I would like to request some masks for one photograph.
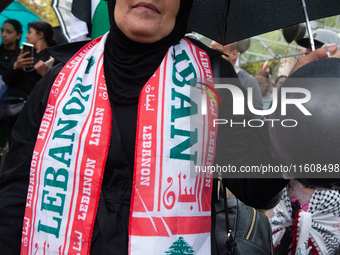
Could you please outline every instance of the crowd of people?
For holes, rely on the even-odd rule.
[[[215,222],[211,204],[212,188],[211,175],[207,172],[192,176],[192,165],[232,165],[238,169],[245,165],[283,165],[290,157],[289,152],[282,156],[274,143],[281,139],[264,127],[259,129],[238,125],[211,125],[211,119],[233,120],[238,123],[256,118],[262,120],[267,116],[255,115],[246,108],[242,115],[233,115],[233,95],[230,90],[218,90],[221,105],[210,104],[205,115],[198,114],[203,91],[216,92],[210,86],[211,78],[233,78],[233,85],[247,96],[247,88],[252,88],[252,100],[255,110],[267,110],[271,107],[273,87],[279,89],[293,76],[304,76],[305,67],[317,60],[332,57],[332,66],[339,64],[338,36],[333,37],[323,31],[315,31],[316,50],[312,52],[306,39],[301,41],[308,54],[298,60],[290,74],[278,76],[275,80],[264,70],[253,76],[235,65],[239,54],[237,42],[225,46],[213,41],[210,48],[193,38],[186,37],[188,20],[193,0],[162,0],[152,4],[140,3],[135,6],[124,0],[108,0],[110,32],[92,41],[58,45],[54,39],[52,26],[42,20],[29,23],[26,39],[34,48],[32,58],[18,46],[22,35],[21,23],[13,19],[6,20],[1,26],[0,67],[0,97],[2,103],[0,126],[4,131],[10,147],[0,178],[0,254],[170,254],[180,241],[188,247],[188,254],[213,254],[216,250],[216,242],[210,238],[217,235],[211,222]],[[273,245],[275,254],[340,254],[340,211],[339,178],[314,182],[283,176],[275,179],[253,178],[223,178],[223,184],[234,195],[246,204],[260,210],[267,210],[273,231]],[[11,115],[9,102],[22,102],[19,112]],[[207,82],[194,91],[190,82],[194,77]],[[324,77],[324,71],[312,73],[311,77]],[[336,150],[328,153],[338,154]],[[333,78],[338,78],[336,71]]]
[[[1,103],[8,104],[15,103],[23,106],[37,83],[46,73],[49,67],[53,66],[54,62],[46,48],[58,44],[53,38],[54,32],[52,26],[47,22],[40,20],[28,24],[28,32],[26,36],[26,42],[33,45],[33,55],[29,56],[30,52],[25,52],[19,48],[19,44],[22,34],[22,27],[19,21],[12,19],[8,19],[2,24],[1,33],[2,44],[1,47],[1,85]],[[20,112],[13,112],[11,106],[7,105],[2,108],[1,119],[5,131],[2,140],[10,142],[11,131]]]
[[[1,57],[0,63],[1,67],[0,72],[0,102],[7,97],[8,86],[4,82],[2,78],[3,74],[9,69],[10,64],[13,59],[16,59],[20,52],[20,42],[22,35],[22,26],[19,21],[12,19],[8,19],[2,24],[1,31],[1,38],[2,42],[0,52],[0,59]],[[7,142],[7,138],[4,120],[1,117],[0,121],[1,129],[0,127],[1,133],[1,146],[2,148],[6,147]],[[1,108],[1,102],[0,105]]]

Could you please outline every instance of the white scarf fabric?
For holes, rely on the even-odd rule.
[[[212,177],[209,172],[190,173],[190,169],[195,169],[195,165],[204,166],[212,165],[214,161],[217,127],[213,127],[213,119],[218,117],[217,107],[210,98],[208,113],[201,116],[202,96],[207,90],[210,96],[213,91],[207,85],[206,90],[197,89],[197,83],[190,83],[191,78],[199,78],[213,87],[212,74],[208,55],[189,41],[184,39],[178,44],[170,48],[159,68],[142,89],[139,100],[133,193],[131,203],[129,254],[160,254],[184,249],[189,254],[210,254],[210,220]],[[57,77],[51,89],[47,107],[43,116],[31,164],[30,178],[23,229],[21,254],[89,254],[92,231],[95,218],[110,139],[112,114],[106,88],[103,64],[103,55],[107,34],[85,45],[64,67]]]
[[[338,191],[320,189],[316,189],[313,194],[306,212],[301,209],[298,210],[295,215],[296,216],[295,221],[292,217],[292,206],[286,189],[284,189],[281,201],[274,209],[271,222],[273,233],[273,238],[274,250],[277,250],[281,247],[283,238],[290,227],[293,227],[292,234],[293,239],[290,245],[296,253],[288,253],[296,255],[300,254],[304,255],[309,254],[333,255],[339,249],[340,241],[340,196]]]

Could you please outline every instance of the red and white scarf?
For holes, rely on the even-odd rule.
[[[192,78],[203,78],[208,83],[212,84],[212,75],[208,55],[188,40],[182,39],[178,45],[171,46],[159,68],[142,89],[139,100],[133,193],[131,203],[129,254],[160,254],[183,249],[190,254],[210,254],[210,220],[212,177],[209,173],[200,173],[190,174],[190,169],[195,169],[195,165],[208,166],[213,164],[214,159],[217,130],[213,125],[213,118],[217,118],[217,105],[209,103],[208,115],[200,115],[203,90],[195,88],[196,84],[190,83]],[[89,254],[91,238],[110,139],[112,115],[105,82],[103,63],[103,55],[107,34],[85,46],[65,65],[52,86],[48,102],[41,124],[31,163],[30,178],[23,229],[21,254]]]

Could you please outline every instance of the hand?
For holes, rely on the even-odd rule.
[[[291,71],[289,75],[290,75],[299,68],[313,61],[320,59],[329,57],[326,51],[324,47],[317,49],[314,51],[300,58],[294,66]],[[338,46],[337,45],[333,45],[328,47],[329,52],[331,57],[335,57],[339,58],[340,56],[340,50],[338,50]]]
[[[41,74],[39,75],[44,76],[46,74],[48,66],[51,64],[51,60],[49,63],[47,60],[46,64],[44,61],[40,60],[34,65],[34,68],[38,74]]]
[[[13,69],[17,69],[28,68],[32,67],[33,63],[34,63],[34,59],[33,57],[25,58],[29,53],[30,52],[23,52],[22,49],[20,53],[17,58],[17,59],[13,65]]]
[[[330,56],[333,58],[340,58],[340,50],[338,50],[332,55]]]

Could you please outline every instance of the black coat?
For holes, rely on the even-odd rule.
[[[8,96],[23,97],[21,98],[27,99],[33,89],[37,83],[42,77],[41,75],[36,72],[33,68],[25,70],[23,69],[18,69],[14,70],[13,65],[17,58],[14,58],[9,65],[9,68],[3,74],[3,80],[8,87]],[[33,56],[34,58],[34,65],[40,60],[45,61],[49,60],[50,56],[49,52],[48,52],[47,48],[38,53],[34,52]]]
[[[102,254],[128,254],[128,226],[133,173],[134,151],[136,134],[137,104],[124,106],[113,105],[113,118],[111,140],[116,141],[115,146],[110,146],[104,174],[98,210],[93,232],[91,248],[91,255]],[[21,235],[29,177],[30,161],[41,120],[46,106],[51,86],[62,67],[61,63],[45,75],[35,88],[25,106],[12,132],[13,145],[10,150],[0,181],[0,253],[14,255],[20,253]],[[259,151],[254,148],[257,136],[256,129],[226,129],[225,139],[218,140],[217,150],[223,151],[215,158],[221,164],[226,163],[234,165],[239,165],[252,159],[252,151]],[[225,184],[236,196],[249,205],[259,208],[263,208],[269,200],[288,183],[284,180],[240,179],[236,180],[226,179]],[[229,62],[223,60],[219,53],[209,49],[199,43],[195,43],[206,50],[211,59],[219,59],[221,77],[237,77],[233,68]],[[220,118],[230,119],[232,102],[230,92],[222,95],[223,107],[218,114]],[[63,50],[61,56],[58,50],[54,56],[64,63],[78,47],[79,42],[73,51],[71,45],[67,45],[68,54]]]

